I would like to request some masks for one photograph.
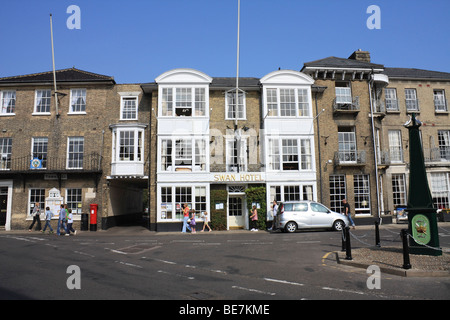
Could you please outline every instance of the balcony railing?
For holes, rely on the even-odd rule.
[[[342,112],[345,113],[358,113],[360,110],[360,105],[359,96],[356,96],[350,101],[345,102],[341,101],[337,101],[336,97],[333,101],[333,111],[336,113]]]
[[[377,164],[380,166],[389,166],[391,163],[390,157],[390,153],[387,151],[380,151],[378,154],[378,159]]]
[[[429,148],[425,148],[423,149],[425,162],[448,162],[449,165],[450,163],[450,146],[440,146],[442,147]]]
[[[358,166],[365,165],[366,163],[366,153],[363,149],[363,151],[336,151],[334,157],[335,165],[354,166]]]
[[[17,158],[11,158],[3,157],[0,161],[0,173],[23,172],[31,173],[44,172],[69,172],[73,171],[82,172],[102,172],[102,157],[97,153],[92,153],[75,159],[63,157],[47,157],[43,159],[33,158],[31,155]]]

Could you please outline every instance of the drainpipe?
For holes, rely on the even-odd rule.
[[[380,225],[381,223],[380,201],[379,186],[378,163],[378,158],[376,144],[375,133],[374,118],[373,101],[372,96],[373,74],[373,68],[369,78],[368,85],[369,90],[370,108],[370,114],[372,130],[372,136],[374,153],[375,167],[376,188],[377,200],[377,212],[379,220]]]
[[[323,203],[323,189],[322,170],[321,152],[320,143],[320,133],[319,118],[318,116],[316,117],[317,125],[317,138],[318,147],[319,167],[319,175],[320,199],[320,203]],[[318,107],[317,96],[318,92],[316,91],[314,96],[315,100],[316,115],[320,114],[318,112]]]

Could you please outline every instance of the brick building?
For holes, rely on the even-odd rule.
[[[139,85],[119,85],[110,77],[72,68],[56,71],[58,104],[56,108],[53,84],[53,72],[48,72],[0,79],[1,123],[0,143],[2,155],[0,174],[2,212],[0,223],[6,229],[26,229],[32,220],[30,213],[37,202],[42,210],[48,205],[52,206],[52,210],[55,214],[59,203],[67,203],[74,213],[77,228],[82,213],[89,213],[90,204],[98,204],[98,226],[104,228],[115,224],[120,218],[142,212],[142,188],[148,184],[144,172],[148,157],[148,149],[145,145],[150,113]],[[119,202],[127,198],[126,205]]]
[[[450,190],[449,185],[450,160],[448,152],[449,148],[450,120],[446,96],[449,89],[450,74],[425,70],[397,68],[388,68],[383,65],[371,63],[370,52],[357,50],[348,58],[330,57],[304,64],[302,71],[312,76],[317,90],[313,94],[315,108],[317,141],[316,148],[319,187],[318,200],[338,212],[342,212],[342,199],[347,198],[352,207],[357,223],[367,223],[378,217],[384,218],[385,222],[390,221],[394,212],[397,207],[406,205],[409,174],[408,134],[403,125],[412,113],[416,113],[423,124],[421,131],[429,182],[437,208],[449,207]]]
[[[31,222],[31,213],[36,202],[43,207],[66,202],[75,214],[77,229],[83,213],[89,213],[90,204],[98,204],[98,226],[102,229],[130,222],[143,224],[151,230],[182,230],[181,204],[186,203],[198,213],[198,221],[202,220],[202,212],[208,211],[213,220],[224,229],[248,228],[249,202],[245,191],[252,187],[265,187],[265,208],[269,214],[271,201],[316,200],[338,212],[342,212],[342,199],[346,197],[352,206],[356,224],[372,223],[373,218],[381,217],[389,223],[396,208],[406,204],[409,174],[408,135],[403,125],[414,112],[423,123],[421,130],[429,184],[437,208],[450,207],[450,118],[446,96],[450,87],[450,73],[389,67],[371,62],[370,52],[357,50],[348,58],[330,57],[305,63],[301,71],[277,70],[261,78],[240,78],[237,91],[235,78],[213,77],[194,69],[172,69],[158,76],[154,82],[138,84],[117,84],[112,77],[71,68],[56,71],[58,105],[56,106],[52,72],[4,78],[0,78],[0,148],[0,227],[7,229],[26,229]]]

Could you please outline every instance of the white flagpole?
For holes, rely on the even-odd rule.
[[[53,72],[53,77],[55,96],[55,102],[56,114],[57,118],[59,116],[58,103],[57,93],[56,80],[55,64],[54,53],[53,37],[52,18],[52,14],[50,14],[50,19],[51,37],[52,54]]]
[[[241,146],[241,140],[240,131],[238,134],[237,123],[238,114],[239,92],[239,69],[240,47],[240,0],[238,0],[238,14],[237,37],[237,59],[236,80],[236,84],[235,107],[235,135],[236,143],[235,147],[238,149],[236,150],[237,156],[237,172],[240,172],[240,168]]]

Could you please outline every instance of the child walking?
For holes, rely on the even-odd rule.
[[[72,232],[76,235],[76,230],[73,229],[73,219],[72,210],[70,209],[68,209],[68,215],[67,220],[68,222],[67,227],[67,231],[66,236],[69,236],[71,231]]]
[[[204,232],[205,228],[205,226],[207,226],[209,230],[210,233],[211,231],[211,229],[208,223],[208,214],[205,210],[203,217],[204,215],[204,219],[203,230],[202,228],[201,232]]]
[[[191,233],[196,233],[196,226],[195,215],[195,211],[193,208],[192,213],[192,214],[190,222],[191,229]]]
[[[51,212],[49,207],[46,207],[45,216],[45,220],[46,222],[44,227],[42,231],[42,233],[44,233],[48,225],[49,229],[49,234],[52,233],[53,233],[53,229],[50,223],[52,216],[53,218],[53,213]]]

